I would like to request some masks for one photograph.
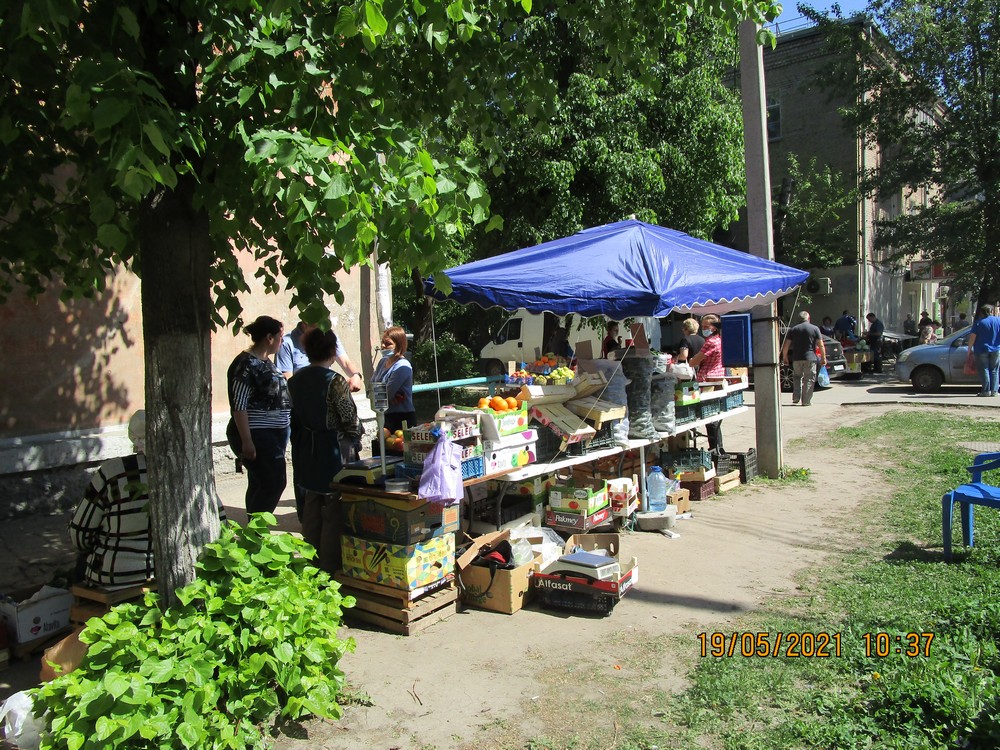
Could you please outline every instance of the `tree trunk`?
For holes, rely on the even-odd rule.
[[[414,345],[431,340],[431,321],[433,298],[424,295],[424,280],[419,271],[414,269],[411,274],[411,279],[417,299],[414,309]]]
[[[217,537],[220,529],[211,444],[211,299],[210,264],[212,256],[206,215],[192,208],[193,183],[183,181],[175,191],[163,193],[140,217],[140,264],[145,355],[145,401],[147,416],[147,459],[150,490],[150,513],[157,582],[164,608],[176,602],[175,590],[194,580],[194,564],[203,546]]]

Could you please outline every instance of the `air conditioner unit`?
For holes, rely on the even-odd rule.
[[[806,286],[806,291],[811,294],[820,295],[829,295],[833,293],[832,280],[828,277],[817,277],[809,280]]]

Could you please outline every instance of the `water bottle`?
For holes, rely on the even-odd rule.
[[[667,480],[660,466],[653,466],[646,479],[647,487],[647,510],[651,512],[665,511],[667,503],[666,499],[667,493]]]

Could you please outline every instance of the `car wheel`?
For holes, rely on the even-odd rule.
[[[780,392],[789,393],[793,391],[793,373],[792,368],[783,364],[780,367]]]
[[[923,393],[929,393],[939,390],[943,382],[943,376],[940,370],[932,366],[926,365],[917,368],[911,375],[911,383],[914,390]]]

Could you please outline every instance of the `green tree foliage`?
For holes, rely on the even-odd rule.
[[[504,220],[503,231],[482,237],[476,252],[489,254],[520,248],[574,233],[590,226],[636,217],[708,238],[715,227],[733,220],[745,194],[741,117],[738,96],[721,84],[728,66],[735,61],[735,38],[723,25],[704,19],[690,25],[688,36],[649,48],[650,65],[634,74],[612,71],[602,39],[591,37],[583,24],[566,23],[557,18],[537,17],[528,22],[523,40],[529,54],[545,61],[557,74],[557,95],[551,103],[551,114],[543,128],[528,111],[498,125],[503,155],[499,169],[484,177],[493,200],[492,210]]]
[[[959,275],[958,284],[977,292],[981,300],[1000,299],[1000,96],[1000,4],[995,0],[945,0],[929,4],[914,0],[875,0],[867,10],[876,24],[844,24],[820,18],[833,45],[850,52],[831,76],[831,82],[854,95],[855,104],[845,110],[850,122],[870,143],[878,143],[882,158],[864,177],[866,187],[882,198],[903,192],[902,214],[880,224],[876,242],[898,256],[917,255],[944,261]],[[931,193],[926,203],[921,199],[921,187]]]
[[[775,227],[774,233],[776,258],[779,262],[803,269],[833,267],[856,262],[856,243],[853,234],[854,218],[858,197],[856,188],[852,187],[841,173],[833,171],[828,165],[820,166],[814,156],[804,168],[794,154],[788,154],[788,172],[778,189],[773,212]]]
[[[125,4],[108,0],[8,0],[0,6],[0,262],[0,293],[20,282],[36,293],[57,279],[68,297],[93,294],[122,263],[142,278],[151,512],[159,585],[169,603],[175,588],[191,580],[196,551],[218,530],[211,488],[209,334],[213,324],[241,325],[239,293],[249,289],[238,261],[240,251],[253,256],[253,272],[271,292],[288,283],[305,320],[328,320],[323,293],[341,299],[334,273],[368,261],[377,237],[380,258],[399,269],[432,272],[444,267],[447,247],[490,216],[490,202],[480,167],[493,165],[500,150],[493,123],[493,111],[523,112],[543,124],[555,107],[557,78],[545,57],[524,54],[519,42],[528,14],[567,19],[606,53],[612,72],[648,68],[648,51],[685,34],[693,18],[719,19],[731,27],[745,17],[762,23],[780,9],[773,0],[636,0],[631,2],[356,0],[215,3],[202,0],[150,0]],[[461,150],[445,122],[458,123],[477,146],[478,159]]]

